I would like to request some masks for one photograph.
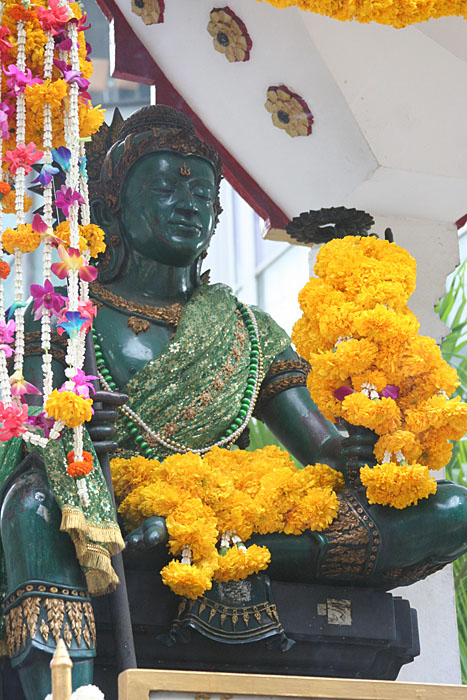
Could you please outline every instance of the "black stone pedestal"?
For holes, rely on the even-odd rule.
[[[406,600],[382,591],[360,588],[271,582],[272,594],[286,637],[294,643],[288,651],[281,650],[274,637],[252,643],[232,644],[213,641],[187,626],[183,629],[182,641],[168,646],[168,632],[176,615],[180,599],[161,583],[160,576],[156,574],[126,571],[138,664],[142,668],[320,676],[394,680],[403,664],[409,663],[420,653],[416,612]],[[115,640],[111,627],[106,598],[94,600],[97,626],[97,656],[95,682],[108,697],[116,696]]]

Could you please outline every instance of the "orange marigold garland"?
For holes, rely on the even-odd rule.
[[[181,556],[181,561],[171,561],[161,572],[163,582],[179,595],[195,598],[211,588],[213,581],[239,580],[267,568],[270,561],[270,551],[265,547],[244,544],[253,533],[281,532],[299,534],[310,528],[318,532],[329,526],[339,512],[336,491],[344,487],[342,475],[326,465],[318,464],[298,470],[287,453],[274,446],[269,446],[255,452],[235,451],[214,447],[204,457],[191,453],[171,455],[161,463],[138,456],[130,459],[115,458],[111,463],[115,494],[120,503],[119,509],[129,530],[139,526],[146,518],[156,515],[166,517],[170,552],[175,556]]]
[[[315,274],[298,295],[303,315],[295,325],[292,338],[299,352],[312,366],[307,381],[311,396],[328,420],[346,419],[349,423],[372,429],[379,437],[374,450],[379,465],[372,470],[367,466],[361,475],[370,502],[401,508],[411,505],[435,492],[437,483],[430,477],[428,469],[439,469],[447,464],[452,450],[451,440],[459,440],[467,430],[467,405],[452,396],[458,384],[456,372],[444,361],[434,340],[418,335],[418,320],[406,304],[415,287],[416,263],[407,251],[393,243],[373,237],[349,236],[329,242],[321,248],[316,259]]]

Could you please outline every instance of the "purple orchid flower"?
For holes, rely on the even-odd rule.
[[[86,25],[87,19],[87,13],[85,12],[80,19],[74,17],[70,18],[69,23],[71,24],[75,24],[76,22],[77,28],[76,26],[77,32],[79,32],[88,30],[91,26],[91,24]]]
[[[21,93],[24,93],[25,89],[28,85],[39,84],[43,83],[42,79],[32,77],[32,72],[28,67],[24,73],[13,64],[11,64],[6,68],[2,68],[7,78],[7,85],[15,96]]]
[[[57,35],[55,38],[55,43],[58,50],[63,51],[69,51],[72,46],[72,40],[68,36],[67,31],[61,31],[57,39]]]
[[[345,385],[343,385],[337,389],[333,392],[333,395],[337,400],[342,401],[344,400],[346,396],[353,394],[356,391]]]
[[[54,59],[54,64],[62,73],[65,80],[69,84],[76,83],[81,91],[86,90],[90,83],[90,81],[83,77],[80,71],[71,69],[71,66],[64,61],[61,61],[57,59]]]
[[[64,329],[70,338],[74,338],[81,330],[81,329],[86,322],[87,321],[86,317],[82,316],[79,311],[66,311],[65,314],[66,321],[61,321],[57,326]]]
[[[51,430],[55,423],[55,419],[47,417],[46,413],[43,412],[37,415],[28,417],[27,422],[29,424],[33,427],[43,430],[44,437],[49,438]]]
[[[68,217],[70,208],[71,207],[77,204],[84,204],[85,200],[80,193],[70,188],[68,188],[63,184],[56,194],[56,198],[53,203],[62,210],[65,216]]]
[[[397,386],[388,384],[384,388],[381,393],[381,396],[385,398],[390,398],[394,400],[398,398],[400,392],[400,388]]]
[[[11,357],[13,353],[12,349],[9,345],[14,342],[14,333],[16,329],[16,324],[12,319],[6,323],[2,320],[0,322],[0,350],[2,350],[7,358]]]
[[[33,180],[31,184],[39,184],[44,187],[48,186],[52,180],[54,175],[55,175],[61,171],[59,169],[49,164],[43,165],[39,174],[37,178]]]
[[[75,388],[74,393],[84,398],[90,398],[90,392],[95,393],[95,390],[91,380],[97,380],[97,377],[93,375],[86,375],[82,370],[78,369],[72,380],[75,384]]]
[[[50,280],[45,280],[43,288],[41,285],[33,284],[30,287],[31,294],[34,299],[34,319],[37,320],[41,318],[44,309],[50,310],[51,315],[55,315],[59,317],[65,301],[65,297],[55,292],[53,285]]]

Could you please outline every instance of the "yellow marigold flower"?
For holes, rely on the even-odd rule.
[[[177,595],[186,597],[190,599],[196,599],[208,590],[212,589],[211,572],[207,569],[195,565],[184,564],[173,560],[161,570],[161,575],[163,583],[169,586],[173,592]]]
[[[11,192],[3,197],[1,201],[1,208],[5,214],[16,214],[16,193],[13,189]],[[30,210],[33,204],[33,199],[24,194],[23,203],[25,213]]]
[[[105,110],[100,108],[100,105],[96,107],[91,108],[84,104],[79,104],[80,137],[85,138],[91,136],[99,130],[104,121],[105,115]]]
[[[188,498],[175,509],[167,518],[166,523],[170,538],[169,544],[171,553],[175,555],[180,554],[187,544],[192,550],[194,559],[203,559],[215,546],[219,535],[214,515],[210,508],[203,504],[200,498]]]
[[[284,532],[287,534],[299,535],[307,529],[316,531],[320,531],[328,527],[337,516],[339,504],[336,494],[329,488],[314,488],[306,494],[300,502],[286,514]]]
[[[45,409],[49,417],[63,421],[68,428],[75,428],[92,418],[92,399],[86,399],[69,391],[59,392],[56,388],[49,397],[46,403]]]
[[[384,398],[373,400],[362,393],[358,392],[345,397],[342,403],[342,416],[349,422],[355,425],[360,425],[374,431],[379,435],[399,429],[401,422],[401,413],[399,408],[394,400],[389,398]]]
[[[2,239],[2,244],[5,251],[10,254],[14,253],[15,249],[19,249],[23,253],[31,252],[37,249],[40,244],[40,237],[38,233],[33,230],[31,224],[19,224],[17,229],[8,228],[3,232]]]
[[[226,554],[218,557],[218,567],[213,576],[214,580],[219,582],[236,581],[244,579],[253,574],[256,574],[267,568],[271,559],[270,551],[265,547],[261,547],[256,545],[250,545],[245,552],[235,546],[229,548]]]
[[[111,468],[112,478],[115,495],[118,501],[122,501],[129,495],[131,491],[149,482],[160,466],[160,464],[156,459],[149,460],[141,456],[135,456],[129,459],[117,458],[112,459],[110,463]],[[154,511],[153,515],[156,513],[162,515],[164,514]]]
[[[381,436],[375,445],[374,452],[376,459],[381,463],[384,459],[386,451],[391,455],[395,455],[399,450],[403,454],[406,462],[410,463],[417,462],[423,450],[421,443],[413,433],[407,430],[398,430],[393,433],[389,433]]]
[[[362,385],[368,383],[375,386],[377,392],[381,392],[390,382],[385,374],[380,369],[369,369],[366,371],[359,374],[352,372],[348,373],[351,379],[352,388],[358,391],[362,391]]]
[[[89,248],[91,257],[95,258],[101,253],[105,252],[106,246],[104,241],[105,237],[104,231],[98,226],[94,224],[89,224],[87,225],[80,225],[79,230],[80,230],[80,234],[86,242]]]
[[[26,106],[36,114],[41,114],[45,103],[49,103],[53,108],[59,109],[63,107],[62,103],[68,92],[68,86],[64,79],[60,79],[53,81],[47,79],[41,84],[27,85],[25,91]]]
[[[386,464],[378,465],[372,468],[365,466],[359,471],[362,483],[367,489],[367,497],[370,504],[376,503],[382,505],[389,505],[399,510],[417,504],[419,500],[435,493],[437,488],[436,482],[430,475],[427,467],[417,463],[410,465],[398,465],[391,462]]]

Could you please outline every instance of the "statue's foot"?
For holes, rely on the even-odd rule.
[[[157,516],[154,516],[149,518],[139,527],[133,531],[124,539],[128,550],[144,552],[153,549],[158,546],[168,543],[168,535],[165,518]]]

